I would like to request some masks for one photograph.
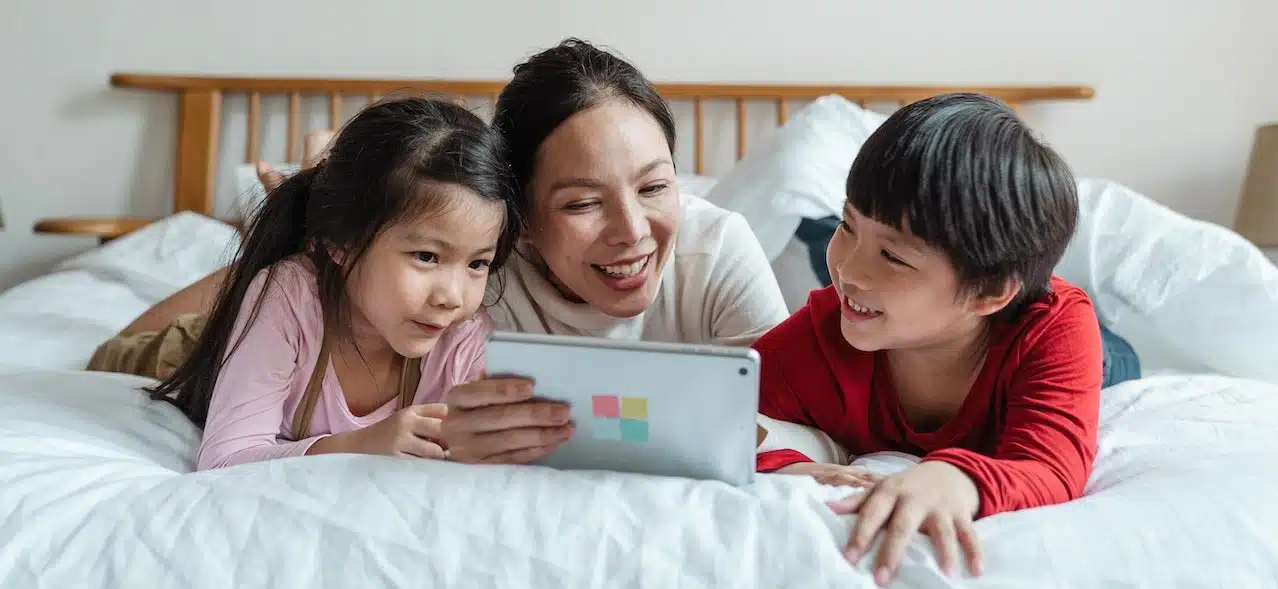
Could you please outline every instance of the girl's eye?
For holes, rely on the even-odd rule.
[[[469,266],[472,270],[480,270],[488,268],[492,262],[485,260],[475,260],[470,263]]]
[[[415,256],[418,261],[424,263],[433,263],[438,260],[438,256],[431,252],[415,252]]]

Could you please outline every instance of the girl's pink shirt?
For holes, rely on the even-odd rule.
[[[309,260],[296,258],[277,263],[269,288],[264,288],[268,271],[262,271],[251,283],[233,329],[231,344],[240,343],[226,357],[213,392],[196,467],[201,470],[263,460],[304,455],[311,445],[325,436],[367,427],[399,410],[397,397],[367,415],[357,416],[350,411],[331,363],[323,377],[321,393],[316,404],[306,437],[296,441],[288,440],[295,411],[317,362],[323,331],[323,316],[317,292],[317,277]],[[484,342],[494,325],[482,308],[472,317],[443,333],[433,350],[422,360],[421,378],[413,404],[443,402],[445,394],[455,385],[480,378],[484,367]],[[244,329],[257,297],[263,296],[260,310],[252,325]]]

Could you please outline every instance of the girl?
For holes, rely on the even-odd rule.
[[[149,390],[154,398],[169,400],[205,430],[196,466],[198,470],[282,457],[337,452],[444,458],[448,451],[439,443],[445,391],[482,373],[482,344],[492,324],[479,309],[490,273],[507,259],[516,237],[512,185],[501,136],[467,110],[448,102],[409,97],[375,104],[354,117],[337,137],[326,159],[275,187],[250,223],[241,251],[224,276],[218,297],[191,354],[171,376]]]

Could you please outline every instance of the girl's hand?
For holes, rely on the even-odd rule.
[[[440,443],[442,422],[448,413],[448,407],[441,403],[410,406],[400,410],[383,420],[361,429],[329,436],[318,441],[308,450],[308,454],[336,453],[357,453],[394,456],[409,456],[434,459],[443,459],[447,456],[446,447]]]
[[[507,378],[478,380],[457,386],[447,394],[449,415],[443,423],[441,432],[451,460],[468,463],[492,463],[521,464],[534,461],[550,453],[561,443],[571,438],[574,429],[570,421],[570,409],[565,403],[533,400],[532,382],[525,379]]]
[[[951,577],[957,568],[958,546],[962,546],[972,574],[979,575],[981,568],[981,549],[971,521],[979,507],[979,496],[975,485],[967,475],[957,468],[944,462],[927,461],[882,481],[869,490],[829,504],[836,514],[859,514],[847,551],[847,557],[854,565],[869,547],[874,536],[882,530],[886,533],[874,569],[876,582],[885,586],[894,577],[903,552],[914,533],[921,531],[930,536],[942,570]]]
[[[835,486],[852,486],[868,489],[884,479],[883,476],[858,467],[844,465],[807,462],[801,462],[788,465],[775,471],[780,474],[803,475],[812,476],[819,484]]]

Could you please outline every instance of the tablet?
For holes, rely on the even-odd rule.
[[[486,366],[489,377],[516,376],[534,379],[536,397],[569,403],[576,434],[535,464],[571,470],[602,470],[719,481],[736,486],[752,483],[756,464],[758,392],[760,365],[758,353],[750,348],[646,342],[573,336],[496,332],[486,341]]]

